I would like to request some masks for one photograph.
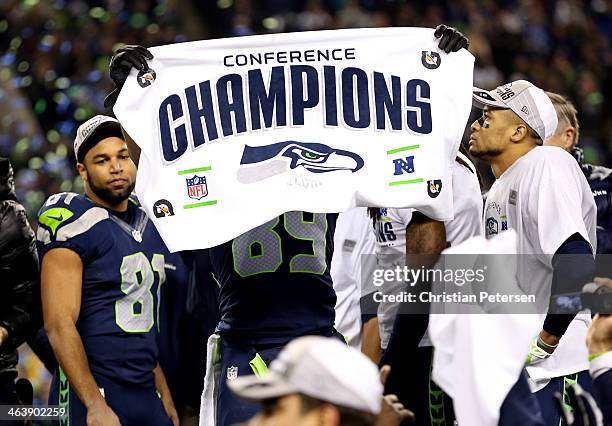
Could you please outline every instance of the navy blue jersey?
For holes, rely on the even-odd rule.
[[[330,274],[330,267],[333,250],[333,237],[337,214],[316,214],[301,212],[288,212],[222,245],[209,249],[212,270],[220,285],[220,322],[217,330],[223,335],[236,338],[245,343],[255,344],[284,343],[298,336],[332,330],[334,323],[336,298]]]
[[[83,274],[81,306],[76,326],[82,340],[92,373],[102,375],[117,381],[150,387],[154,382],[153,370],[156,366],[158,355],[157,342],[158,300],[160,285],[165,281],[164,256],[168,251],[152,223],[134,200],[130,200],[127,212],[118,214],[97,205],[85,196],[72,193],[64,193],[51,196],[40,210],[37,238],[41,261],[49,250],[56,248],[65,248],[75,251],[83,262]]]

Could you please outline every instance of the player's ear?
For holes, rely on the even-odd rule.
[[[323,403],[320,407],[317,408],[318,420],[318,424],[327,426],[338,425],[340,424],[340,413],[338,409],[331,404],[327,403]]]
[[[88,182],[88,176],[86,168],[82,163],[77,163],[77,170],[84,182]]]
[[[510,138],[512,142],[516,143],[521,141],[528,136],[528,130],[526,125],[522,123],[519,123],[514,126],[513,125],[514,130]]]
[[[566,151],[570,151],[574,146],[574,142],[576,133],[576,129],[572,126],[568,126],[563,132],[562,137],[563,135],[563,147]]]

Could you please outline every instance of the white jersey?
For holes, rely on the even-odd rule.
[[[332,258],[330,271],[337,300],[335,308],[335,328],[347,339],[350,346],[360,349],[361,345],[361,314],[360,305],[362,273],[364,267],[363,258],[373,257],[375,242],[374,237],[370,231],[371,223],[367,213],[367,208],[360,207],[346,211],[338,216],[334,237],[334,252]]]
[[[485,235],[489,238],[507,229],[514,229],[518,236],[518,254],[531,255],[522,257],[518,263],[517,279],[521,287],[529,294],[536,294],[538,300],[549,300],[552,280],[552,258],[564,241],[577,232],[590,243],[594,254],[596,250],[596,205],[588,184],[577,163],[571,155],[557,147],[543,146],[535,148],[519,159],[496,180],[488,194],[484,213]],[[588,369],[587,354],[585,343],[586,333],[590,319],[589,314],[579,314],[572,323],[552,356],[544,362],[534,367],[527,368],[530,377],[535,380],[556,377]]]
[[[481,219],[483,204],[480,188],[475,168],[468,158],[459,153],[459,157],[471,167],[469,169],[455,161],[453,165],[453,195],[454,219],[445,222],[447,242],[452,246],[456,245],[474,236],[482,235],[482,223]],[[380,259],[379,265],[387,267],[395,265],[385,263],[385,255],[404,255],[406,251],[406,228],[411,221],[413,209],[406,209],[390,208],[381,210],[381,218],[377,222],[375,231],[376,237],[376,252]],[[378,308],[379,329],[382,349],[386,349],[399,304],[381,303]],[[382,292],[391,292],[396,293],[404,283],[398,282],[385,288],[386,284],[380,288]],[[402,262],[405,257],[389,256],[389,259],[396,259]]]

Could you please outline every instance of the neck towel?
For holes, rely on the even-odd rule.
[[[453,217],[451,168],[470,112],[474,57],[465,49],[448,55],[439,49],[431,28],[380,28],[288,33],[190,42],[150,48],[154,56],[146,71],[132,69],[113,110],[128,135],[142,148],[135,190],[170,251],[208,248],[228,241],[288,211],[297,210],[319,213],[341,212],[355,206],[414,207],[436,220],[449,220]],[[305,240],[313,236],[297,235]]]

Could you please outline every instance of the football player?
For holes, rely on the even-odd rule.
[[[157,337],[158,303],[159,288],[165,280],[165,255],[167,250],[153,225],[135,200],[130,198],[135,182],[136,168],[129,155],[117,120],[104,116],[96,116],[79,126],[74,145],[78,171],[84,182],[86,194],[62,193],[50,196],[39,212],[37,239],[41,262],[41,278],[43,309],[45,328],[60,365],[54,375],[49,400],[50,404],[65,407],[69,414],[60,424],[86,425],[178,425],[176,411],[163,373],[158,363]]]
[[[483,204],[476,169],[464,152],[459,152],[453,167],[453,195],[454,219],[447,222],[434,221],[412,209],[370,209],[376,237],[376,252],[379,258],[378,264],[393,268],[398,261],[405,265],[405,255],[427,255],[435,258],[449,245],[455,245],[482,233],[481,213]],[[380,332],[380,345],[384,353],[380,365],[391,365],[391,373],[385,387],[386,392],[397,394],[403,404],[414,412],[417,424],[429,424],[451,422],[454,415],[451,401],[430,378],[433,354],[433,348],[425,332],[428,315],[407,315],[401,309],[398,313],[399,303],[387,303],[381,302],[378,307],[378,321]],[[379,289],[385,293],[395,293],[404,290],[404,283],[387,283]]]
[[[584,175],[571,155],[555,146],[540,146],[556,133],[558,120],[553,103],[543,90],[524,80],[518,80],[487,91],[475,88],[473,94],[475,105],[482,109],[482,117],[471,125],[470,146],[469,153],[489,163],[496,180],[488,194],[484,211],[485,234],[488,239],[508,229],[514,229],[518,237],[518,254],[525,255],[520,257],[517,278],[519,285],[526,291],[539,296],[539,300],[548,302],[548,295],[579,292],[584,284],[592,280],[595,267],[597,209],[593,196]],[[556,390],[564,391],[567,385],[577,381],[589,386],[587,355],[584,343],[590,318],[588,314],[570,315],[556,315],[549,313],[544,320],[540,333],[534,338],[527,360],[527,372],[536,385],[532,387],[538,398],[546,424],[559,424],[560,416],[555,406],[552,393]]]

